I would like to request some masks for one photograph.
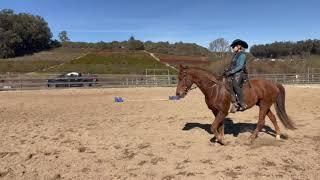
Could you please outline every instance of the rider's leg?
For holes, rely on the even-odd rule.
[[[236,113],[236,111],[237,111],[239,107],[238,103],[238,99],[235,92],[234,86],[233,83],[234,85],[233,81],[234,77],[230,77],[229,80],[229,84],[231,88],[230,92],[231,94],[231,103],[232,101],[231,107],[229,112],[232,113]]]
[[[242,78],[243,78],[240,72],[239,74],[235,74],[232,82],[233,83],[233,87],[237,95],[237,99],[240,107],[239,110],[245,110],[247,105],[245,104],[243,95],[242,90],[240,86],[241,86]]]

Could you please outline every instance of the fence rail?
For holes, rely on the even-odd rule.
[[[262,78],[271,80],[278,83],[287,84],[320,84],[320,73],[309,74],[305,73],[307,74],[250,74],[249,77],[252,78]]]
[[[85,87],[148,87],[159,86],[157,87],[175,86],[177,83],[177,75],[97,75],[91,75],[98,79],[98,82],[93,83],[91,82],[65,82],[49,83],[51,87],[48,87],[48,79],[54,79],[58,74],[45,75],[41,76],[15,75],[0,75],[0,90],[30,89],[46,89],[53,88],[57,86],[65,84],[65,87],[72,87],[76,86]],[[278,83],[287,84],[320,84],[320,73],[312,73],[310,74],[249,74],[249,78],[262,78],[271,80]],[[77,77],[77,79],[81,79],[81,77]],[[82,77],[86,79],[86,76]]]

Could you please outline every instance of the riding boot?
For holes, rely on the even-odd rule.
[[[244,101],[243,96],[242,90],[243,89],[239,88],[240,89],[239,93],[237,93],[238,98],[239,102],[239,106],[238,110],[241,111],[243,111],[247,109],[247,106]]]

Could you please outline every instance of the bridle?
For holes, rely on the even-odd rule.
[[[183,80],[185,85],[186,85],[185,89],[184,89],[186,94],[190,91],[197,88],[196,86],[188,88],[187,85],[187,81],[186,83],[187,79],[186,81],[187,77],[186,79],[187,73],[186,72],[182,72],[184,73],[183,76]],[[190,81],[189,78],[188,81]]]
[[[188,88],[187,87],[186,85],[185,89],[184,89],[186,94],[190,91],[197,88],[196,86]],[[184,84],[187,84],[187,77],[186,79],[187,73],[185,72],[183,72],[183,78]],[[211,92],[211,96],[212,96],[214,88],[215,87],[220,84],[215,82],[214,83],[211,87],[212,88]],[[222,77],[227,78],[225,76]],[[188,81],[190,81],[189,78]]]
[[[187,81],[189,81],[191,83],[189,79],[187,79],[187,72],[183,72],[183,83],[186,85],[185,90],[184,88],[186,94],[190,91],[197,88],[196,86],[188,88],[187,85]],[[213,89],[218,85],[220,85],[219,83],[215,82],[214,83],[211,87],[212,88],[211,91],[211,97],[213,93]],[[225,75],[222,75],[222,77],[227,78]]]

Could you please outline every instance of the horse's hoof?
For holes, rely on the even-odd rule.
[[[247,140],[246,140],[244,144],[246,145],[250,145],[254,142],[250,139],[249,139]]]
[[[276,140],[278,141],[282,140],[281,139],[280,135],[276,135]]]
[[[250,136],[248,139],[246,144],[249,145],[253,144],[254,140],[255,142],[256,137],[254,136]]]
[[[216,147],[219,143],[221,145],[225,145],[226,144],[224,140],[220,139],[215,139],[214,143]]]
[[[219,140],[218,143],[221,145],[225,145],[225,142],[223,140]]]
[[[216,146],[221,146],[221,143],[217,140],[215,138],[211,138],[213,139],[210,139],[210,145],[213,146],[218,147]]]
[[[221,139],[220,144],[225,146],[229,144],[230,144],[230,142],[223,140],[222,141]]]

